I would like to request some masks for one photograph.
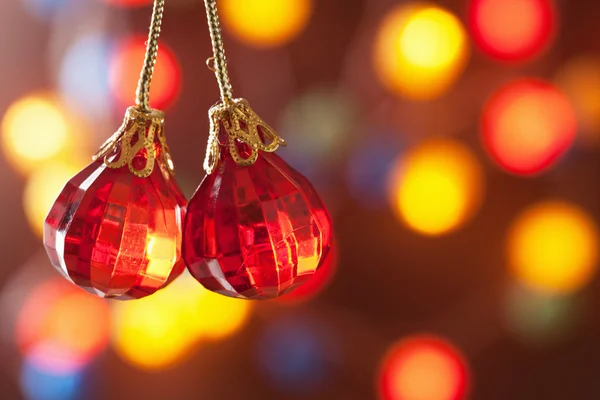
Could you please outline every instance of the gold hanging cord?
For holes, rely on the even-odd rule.
[[[155,146],[155,138],[157,138],[162,148],[160,155],[162,163],[158,163],[160,167],[170,173],[175,173],[169,150],[164,134],[164,112],[151,108],[149,103],[150,97],[150,88],[158,54],[159,38],[161,31],[165,0],[155,0],[149,32],[144,62],[136,92],[136,106],[128,108],[123,123],[117,132],[105,142],[93,158],[95,160],[103,158],[105,165],[109,168],[117,169],[127,165],[132,173],[136,176],[142,178],[149,177],[154,169],[157,152]],[[141,151],[145,151],[145,157],[141,157],[143,161],[143,166],[134,165],[134,160]],[[116,147],[120,149],[118,156],[114,156]]]
[[[155,0],[154,4],[145,57],[143,68],[141,72],[136,93],[136,105],[141,111],[150,112],[149,98],[150,94],[150,88],[158,53],[159,43],[159,39],[161,31],[165,0]]]
[[[212,61],[213,66],[209,65],[209,68],[214,71],[219,87],[222,102],[228,105],[230,105],[233,101],[232,89],[227,70],[227,62],[220,25],[216,0],[205,0],[205,6],[214,56],[209,59],[209,63]]]
[[[207,65],[215,74],[220,91],[221,102],[212,107],[209,112],[210,124],[210,130],[207,153],[204,164],[205,171],[210,174],[214,171],[218,164],[220,156],[219,133],[221,126],[226,130],[229,141],[228,146],[233,159],[239,166],[249,166],[255,163],[258,158],[258,151],[273,152],[281,145],[285,147],[285,141],[253,111],[246,100],[233,98],[232,89],[227,69],[227,61],[222,36],[217,5],[217,0],[204,0],[212,45],[213,51],[213,56],[207,60]],[[240,154],[238,148],[239,141],[245,143],[250,151],[250,155],[246,157]]]

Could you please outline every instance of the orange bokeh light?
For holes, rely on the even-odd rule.
[[[580,126],[580,137],[578,138],[583,146],[598,147],[600,144],[600,56],[593,54],[584,54],[570,59],[560,70],[555,79],[555,83],[565,94],[569,99],[577,113]]]
[[[509,171],[519,174],[532,174],[540,172],[554,164],[570,147],[574,141],[577,129],[577,122],[574,110],[565,95],[548,83],[534,79],[523,79],[511,83],[502,88],[490,99],[485,107],[482,122],[482,134],[485,148],[495,161]]]
[[[387,400],[458,400],[464,398],[469,386],[469,374],[466,362],[457,349],[443,339],[433,336],[414,336],[401,341],[395,345],[388,351],[381,368],[379,379],[379,388],[380,398]]]
[[[552,39],[556,28],[556,14],[551,0],[472,0],[469,9],[469,24],[474,39],[478,46],[487,54],[497,59],[508,61],[520,61],[532,58],[537,55],[547,47]]]
[[[120,106],[125,107],[132,105],[135,100],[136,89],[140,76],[141,67],[145,56],[146,46],[146,38],[142,36],[133,36],[124,40],[117,45],[110,63],[109,83],[112,95]],[[165,44],[161,42],[151,86],[150,96],[151,106],[161,109],[167,108],[174,103],[179,93],[181,85],[181,74],[180,67],[174,54]]]
[[[22,353],[31,355],[40,362],[47,363],[57,369],[76,368],[87,363],[107,346],[109,337],[110,318],[108,306],[104,301],[88,294],[61,280],[52,280],[34,288],[20,310],[15,329],[15,339]]]

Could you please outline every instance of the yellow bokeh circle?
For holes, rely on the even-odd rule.
[[[76,147],[82,147],[81,142],[83,138],[78,131],[80,129],[62,105],[52,95],[34,94],[22,98],[13,103],[8,109],[2,119],[1,127],[2,137],[2,149],[11,165],[20,172],[28,173],[41,166],[53,161],[68,159],[72,156]]]
[[[162,369],[178,362],[189,352],[196,339],[194,334],[180,309],[183,299],[183,292],[178,293],[168,288],[151,296],[131,302],[116,304],[113,309],[113,345],[120,356],[131,364],[146,369]]]
[[[201,340],[217,340],[231,335],[243,327],[250,315],[252,304],[218,295],[207,290],[186,273],[169,286],[151,296],[132,302],[123,302],[115,305],[113,315],[113,345],[120,356],[128,362],[140,368],[154,370],[167,368],[178,363],[191,353]]]
[[[448,90],[464,69],[469,55],[469,50],[467,34],[459,19],[448,11],[433,5],[419,3],[399,6],[387,14],[380,27],[375,45],[374,64],[381,82],[391,91],[405,97],[416,100],[430,100],[438,97]]]
[[[434,236],[447,233],[457,228],[467,221],[478,209],[483,195],[484,181],[482,169],[477,159],[466,146],[451,140],[436,139],[425,142],[398,159],[390,175],[390,191],[392,204],[395,212],[406,225],[420,233]]]
[[[23,206],[28,221],[34,233],[41,237],[45,219],[50,209],[67,182],[77,174],[81,169],[83,165],[76,163],[57,163],[50,164],[31,173],[26,184],[23,197]]]
[[[292,40],[304,30],[311,16],[313,7],[312,0],[222,0],[219,5],[221,10],[222,18],[225,28],[238,39],[243,42],[256,47],[273,47],[282,45]]]
[[[598,267],[598,244],[599,238],[598,229],[593,220],[585,211],[575,205],[558,201],[549,201],[529,207],[517,218],[510,229],[508,243],[508,257],[511,269],[516,278],[531,288],[547,293],[558,294],[569,293],[580,289],[592,279]]]

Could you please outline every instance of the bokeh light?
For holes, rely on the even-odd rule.
[[[456,348],[446,341],[438,337],[422,335],[410,337],[399,342],[390,349],[382,363],[378,382],[381,398],[385,400],[459,400],[466,397],[469,386],[469,373],[467,364],[464,358]]]
[[[217,294],[207,290],[202,287],[190,277],[188,283],[195,286],[193,287],[200,292],[200,297],[199,302],[194,306],[201,310],[201,312],[195,325],[195,329],[201,339],[216,340],[223,339],[232,335],[241,329],[249,319],[253,306],[253,302],[242,301]]]
[[[482,122],[482,133],[484,145],[489,154],[501,166],[512,173],[528,175],[541,172],[553,165],[570,147],[574,141],[577,129],[577,122],[574,110],[565,95],[548,83],[534,79],[523,79],[509,83],[503,87],[489,99],[485,107]]]
[[[344,154],[344,147],[350,143],[356,131],[356,127],[360,125],[360,114],[355,100],[352,94],[338,88],[327,86],[316,86],[308,89],[294,98],[286,105],[280,121],[275,128],[287,142],[288,146],[279,148],[278,152],[291,166],[309,179],[329,207],[330,212],[335,213],[335,209],[338,198],[336,194],[336,184],[338,180],[333,166],[340,161]]]
[[[454,141],[445,139],[434,139],[422,143],[397,160],[390,174],[390,195],[393,208],[402,221],[417,232],[427,235],[441,235],[458,228],[474,215],[481,203],[484,189],[483,172],[477,159],[466,146]]]
[[[22,0],[24,6],[27,11],[39,18],[44,19],[49,19],[55,16],[59,13],[63,11],[68,7],[73,4],[73,0]]]
[[[387,186],[388,180],[387,175],[398,156],[403,149],[400,141],[398,132],[391,132],[387,134],[372,134],[368,132],[356,145],[349,157],[346,169],[346,182],[350,193],[354,199],[365,208],[378,209],[387,206]]]
[[[391,91],[414,100],[428,100],[439,97],[450,88],[465,67],[469,52],[467,35],[459,19],[448,11],[433,5],[416,3],[407,5],[401,5],[388,13],[380,28],[376,42],[374,61],[376,70],[383,84]]]
[[[517,338],[529,344],[542,346],[555,343],[567,337],[579,321],[582,313],[580,309],[581,300],[570,296],[553,295],[537,292],[519,284],[511,286],[507,292],[505,300],[505,323],[508,330]]]
[[[239,40],[247,44],[257,47],[273,47],[282,45],[294,39],[304,30],[310,19],[312,12],[313,4],[312,0],[221,0],[219,4],[224,27]]]
[[[76,400],[84,398],[83,389],[85,385],[84,372],[80,371],[64,372],[43,368],[36,364],[26,357],[21,367],[20,380],[20,384],[23,394],[27,400]]]
[[[560,70],[555,79],[556,84],[566,95],[575,109],[581,129],[579,138],[584,146],[596,146],[600,145],[600,56],[588,54],[576,57],[569,60]]]
[[[92,119],[109,114],[111,110],[111,100],[109,84],[109,78],[110,58],[113,46],[113,42],[108,36],[101,34],[85,35],[77,39],[67,51],[61,62],[58,79],[58,85],[61,95],[70,108]]]
[[[110,62],[109,83],[112,95],[121,108],[134,105],[137,85],[140,77],[141,66],[145,57],[146,45],[146,38],[142,36],[132,36],[117,43]],[[175,101],[179,94],[181,86],[181,70],[175,55],[163,41],[161,41],[157,60],[151,85],[150,103],[152,107],[160,109],[169,108]]]
[[[313,181],[324,175],[322,166],[324,162],[329,162],[335,158],[335,151],[348,139],[357,123],[357,106],[350,94],[328,87],[315,87],[306,91],[289,102],[284,111],[278,129],[289,145],[278,150],[288,162]]]
[[[597,226],[590,215],[576,205],[559,201],[546,201],[529,207],[518,216],[510,229],[508,239],[508,255],[511,271],[520,282],[538,291],[554,294],[570,293],[580,289],[592,279],[598,267],[598,243],[600,239]]]
[[[324,261],[322,266],[317,271],[309,280],[295,290],[280,297],[278,300],[284,303],[301,303],[312,299],[320,294],[327,288],[334,278],[337,272],[339,255],[338,252],[337,240],[334,239],[331,249],[327,257]]]
[[[114,6],[131,8],[136,7],[141,7],[149,5],[153,3],[153,0],[102,0],[106,3]]]
[[[259,370],[268,383],[285,393],[295,393],[308,396],[322,386],[327,380],[332,371],[330,365],[339,357],[338,348],[325,323],[302,315],[293,315],[274,320],[265,325],[257,342],[256,355]]]
[[[121,304],[116,304],[114,308],[114,318],[113,345],[120,356],[128,362],[143,369],[163,369],[171,366],[183,360],[190,352],[197,339],[195,332],[190,325],[191,321],[186,320],[188,316],[180,310],[186,300],[184,292],[168,288],[164,290],[146,298]]]
[[[48,163],[58,160],[71,160],[81,156],[80,152],[86,143],[81,127],[58,101],[52,95],[34,94],[24,97],[14,102],[7,110],[2,120],[1,128],[2,132],[2,149],[10,164],[17,170],[24,173],[28,173],[35,169]]]
[[[252,306],[250,302],[237,301],[211,292],[203,288],[186,273],[169,286],[149,297],[131,302],[122,302],[115,305],[113,315],[113,344],[119,355],[128,362],[143,369],[155,370],[168,368],[184,360],[202,339],[221,339],[233,334],[243,326],[249,317]]]
[[[70,374],[76,372],[93,360],[107,346],[110,329],[110,318],[107,303],[84,292],[60,278],[56,278],[34,288],[20,310],[15,329],[15,339],[21,352],[28,357],[29,362],[39,368],[59,374]]]
[[[43,232],[43,227],[46,216],[66,183],[78,173],[83,165],[80,163],[74,164],[56,163],[37,170],[31,174],[27,181],[23,197],[23,206],[28,221],[34,233],[41,237]]]
[[[547,47],[554,35],[556,27],[556,15],[552,0],[472,0],[469,9],[469,23],[475,42],[485,53],[499,60],[512,61],[520,61],[529,59],[537,55]]]

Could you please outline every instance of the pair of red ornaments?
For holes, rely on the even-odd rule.
[[[322,264],[331,246],[332,226],[330,215],[309,181],[273,153],[284,141],[255,114],[243,99],[218,104],[210,110],[211,132],[205,166],[207,175],[188,204],[174,177],[173,165],[163,131],[164,115],[161,111],[130,107],[120,129],[100,150],[92,163],[68,182],[51,209],[45,222],[44,243],[53,266],[68,280],[98,296],[119,299],[135,299],[147,296],[166,286],[183,272],[186,265],[193,276],[208,289],[227,296],[248,299],[265,299],[277,297],[292,290],[308,280]]]

